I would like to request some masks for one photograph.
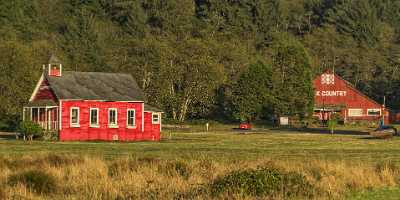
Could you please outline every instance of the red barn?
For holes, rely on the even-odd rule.
[[[161,122],[161,110],[147,105],[146,106],[143,93],[131,75],[116,73],[84,72],[62,71],[62,65],[56,57],[52,56],[48,65],[43,65],[43,73],[38,82],[30,99],[28,104],[24,107],[23,119],[33,121],[39,124],[46,130],[52,130],[58,132],[60,141],[83,140],[118,140],[123,141],[156,140],[160,140]]]
[[[365,95],[358,90],[350,83],[339,76],[331,72],[327,72],[317,77],[314,81],[315,98],[314,116],[318,117],[321,120],[325,120],[329,119],[332,113],[337,113],[341,115],[345,122],[354,121],[362,121],[375,122],[377,123],[384,117],[386,125],[389,121],[389,112],[380,104]]]

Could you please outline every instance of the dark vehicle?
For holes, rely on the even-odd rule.
[[[395,127],[391,126],[381,126],[369,134],[371,135],[378,138],[390,138],[398,135],[397,129]]]

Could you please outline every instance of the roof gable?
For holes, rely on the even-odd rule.
[[[381,106],[381,104],[374,100],[369,97],[357,89],[353,84],[346,80],[341,77],[335,73],[334,73],[329,70],[324,73],[317,76],[314,80],[314,85],[335,85],[339,83],[340,82],[343,84],[350,90],[369,101],[377,106]],[[333,79],[332,77],[333,74]],[[318,83],[320,84],[315,84]]]
[[[85,72],[79,72],[65,71],[62,76],[58,77],[46,76],[47,79],[51,88],[54,92],[58,99],[72,99],[93,100],[116,101],[144,101],[144,97],[143,93],[131,75],[118,73]]]

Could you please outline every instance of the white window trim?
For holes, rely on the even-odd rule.
[[[367,109],[367,115],[369,116],[381,116],[382,114],[382,110],[380,109]],[[370,115],[369,112],[370,111],[379,111],[379,114],[377,115]]]
[[[111,128],[118,128],[118,109],[116,108],[109,108],[108,111],[108,127]],[[111,111],[115,111],[115,124],[111,124],[110,121],[110,113]]]
[[[80,127],[80,111],[79,107],[71,107],[70,110],[70,127],[76,127],[74,128],[79,127]],[[73,110],[76,109],[78,111],[77,114],[78,112],[77,117],[77,123],[72,123],[72,110]]]
[[[160,118],[160,114],[158,113],[152,113],[152,124],[160,124],[160,120],[161,122]],[[154,115],[157,115],[158,116],[158,120],[156,123],[154,120]]]
[[[127,123],[126,121],[127,125],[127,128],[136,128],[136,110],[134,109],[127,109]],[[132,111],[134,112],[134,115],[133,126],[129,125],[129,112]]]
[[[364,114],[356,115],[351,115],[351,111],[353,111],[357,110],[357,111],[361,110],[362,112],[363,113],[364,113],[363,109],[359,108],[360,109],[348,109],[348,116],[351,117],[360,117],[364,116]]]
[[[100,127],[99,124],[99,108],[90,108],[89,117],[89,121],[90,127],[94,128],[98,128]],[[92,116],[92,110],[96,110],[97,112],[97,124],[92,124],[91,120]]]

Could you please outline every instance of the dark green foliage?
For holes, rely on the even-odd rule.
[[[335,25],[340,32],[351,35],[353,37],[357,40],[364,42],[369,45],[374,46],[381,38],[381,33],[383,24],[378,18],[378,10],[372,7],[373,6],[369,1],[363,0],[354,0],[350,1],[344,2],[333,9],[331,13],[329,13],[329,21]]]
[[[14,186],[18,184],[23,184],[29,189],[30,189],[39,194],[49,194],[56,191],[58,187],[56,178],[51,175],[41,171],[37,170],[31,170],[29,171],[28,171],[12,175],[8,178],[8,184],[12,186]]]
[[[285,198],[292,197],[312,197],[314,193],[314,187],[307,181],[303,175],[294,172],[286,173],[280,171],[276,169],[266,168],[260,168],[258,169],[253,169],[234,171],[213,181],[210,185],[211,193],[216,196],[223,194],[231,194],[229,195],[237,194],[245,196],[269,197],[282,196]]]
[[[250,66],[245,72],[243,72],[238,81],[234,87],[233,94],[233,104],[236,116],[240,121],[248,121],[253,120],[260,116],[263,110],[266,109],[272,105],[272,87],[273,89],[272,80],[272,68],[268,65],[259,62]]]
[[[37,137],[41,137],[43,134],[43,129],[37,123],[30,121],[23,121],[22,123],[21,121],[19,128],[19,132],[23,135],[24,135],[29,138]]]
[[[280,34],[275,36],[271,46],[267,51],[271,51],[272,55],[272,59],[273,73],[272,71],[273,101],[272,108],[274,109],[274,113],[278,116],[300,116],[301,118],[311,114],[314,104],[314,100],[313,77],[311,65],[311,59],[303,45],[292,36],[287,34]]]

